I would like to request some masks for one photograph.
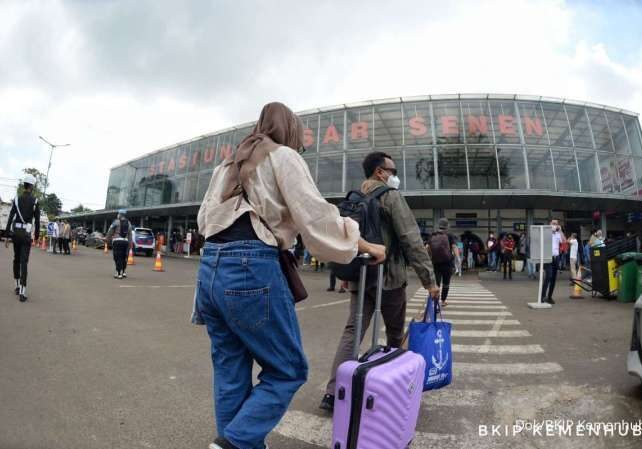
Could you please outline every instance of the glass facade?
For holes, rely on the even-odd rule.
[[[361,103],[299,114],[304,124],[305,159],[321,192],[328,197],[340,197],[350,190],[359,188],[363,178],[362,159],[370,151],[384,151],[394,158],[402,181],[401,188],[414,195],[422,192],[475,190],[531,190],[535,193],[558,192],[571,196],[576,193],[599,193],[639,197],[642,186],[642,135],[638,118],[634,114],[605,107],[532,97],[509,96],[463,95],[459,96],[436,96]],[[214,167],[232,153],[240,141],[252,131],[252,124],[179,144],[111,169],[105,208],[157,206],[200,202],[206,192]]]

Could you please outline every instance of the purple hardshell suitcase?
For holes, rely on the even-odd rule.
[[[420,406],[425,369],[425,361],[422,356],[402,349],[385,348],[377,344],[379,332],[379,316],[383,283],[383,264],[378,269],[377,293],[373,327],[373,339],[372,348],[358,360],[359,343],[355,342],[353,360],[345,362],[339,366],[336,375],[336,384],[333,423],[333,449],[405,449],[409,447],[414,437]],[[355,336],[360,335],[362,326],[367,258],[362,258],[362,265],[358,296]]]

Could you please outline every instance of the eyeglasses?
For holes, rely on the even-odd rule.
[[[396,168],[380,167],[378,168],[382,168],[380,169],[387,171],[393,175],[393,176],[397,176],[397,170]]]

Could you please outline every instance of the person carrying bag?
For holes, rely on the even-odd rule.
[[[409,340],[408,349],[423,356],[426,362],[426,368],[423,391],[439,389],[449,385],[452,381],[452,358],[451,335],[451,323],[442,320],[438,299],[429,296],[427,302],[423,321],[412,321],[409,326]],[[441,319],[437,320],[438,311]]]

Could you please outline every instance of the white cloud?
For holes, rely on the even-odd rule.
[[[60,194],[67,209],[81,201],[97,208],[104,204],[109,168],[150,151],[207,132],[255,119],[263,102],[281,100],[298,110],[368,99],[425,94],[479,92],[516,93],[573,98],[642,111],[642,50],[637,53],[639,64],[631,66],[617,61],[616,51],[589,34],[580,32],[579,16],[564,1],[496,1],[482,2],[290,2],[276,9],[272,3],[190,2],[190,9],[163,2],[27,2],[3,3],[0,7],[0,61],[0,110],[0,150],[4,163],[0,176],[18,178],[23,167],[33,165],[45,171],[49,149],[37,139],[38,134],[72,147],[55,151],[50,189]]]

